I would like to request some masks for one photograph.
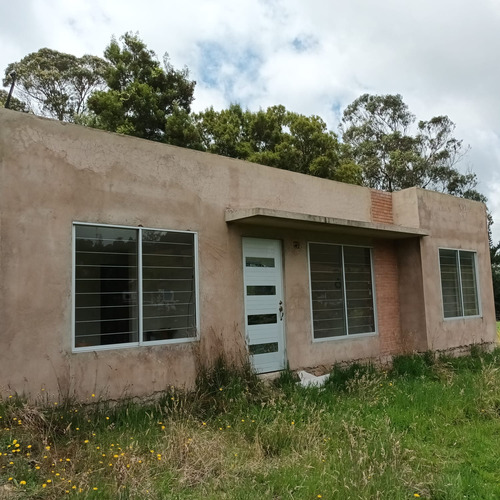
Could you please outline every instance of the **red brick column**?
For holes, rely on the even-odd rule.
[[[401,353],[403,349],[401,334],[398,271],[397,256],[394,241],[381,241],[376,244],[373,251],[376,297],[376,302],[378,322],[378,329],[380,341],[380,351],[381,355],[391,355]]]
[[[379,222],[384,223],[393,224],[393,218],[392,195],[391,193],[375,190],[371,189],[371,217],[373,222]]]

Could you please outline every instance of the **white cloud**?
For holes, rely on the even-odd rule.
[[[167,50],[175,67],[188,66],[197,84],[193,109],[200,110],[212,105],[218,110],[235,101],[254,109],[280,104],[300,113],[321,115],[335,131],[340,111],[362,93],[400,93],[418,118],[425,119],[445,113],[457,124],[456,135],[472,147],[468,160],[480,179],[480,188],[490,199],[489,205],[498,221],[494,236],[500,240],[500,98],[500,67],[497,63],[500,40],[500,4],[495,0],[422,0],[418,2],[352,0],[348,2],[337,0],[193,0],[189,2],[162,0],[135,2],[128,0],[19,0],[14,4],[5,1],[0,4],[0,68],[44,46],[79,55],[85,53],[102,54],[112,35],[119,36],[127,31],[138,31],[145,42],[160,58]]]

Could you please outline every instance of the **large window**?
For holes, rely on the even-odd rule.
[[[314,339],[325,339],[357,334],[374,333],[375,329],[371,252],[370,248],[337,245],[320,243],[309,243],[310,280],[312,308],[313,332]]]
[[[479,315],[479,305],[477,287],[476,264],[476,252],[448,249],[440,249],[439,252],[444,318],[454,318]]]
[[[172,342],[195,338],[197,334],[196,233],[138,228],[74,224],[74,348],[81,349],[101,346],[148,345],[154,343]]]

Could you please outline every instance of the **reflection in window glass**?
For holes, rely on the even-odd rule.
[[[274,343],[258,344],[250,345],[249,348],[249,353],[252,355],[265,354],[269,353],[278,352],[278,343],[276,342]]]
[[[247,295],[250,296],[273,295],[276,295],[276,288],[275,286],[259,285],[250,285],[248,286],[247,287]]]
[[[375,332],[375,319],[374,314],[371,252],[369,248],[316,243],[309,243],[309,256],[314,339],[331,338],[355,334]]]
[[[477,288],[477,281],[475,259],[475,253],[468,251],[444,249],[440,249],[439,254],[444,318],[449,318],[471,316],[479,315],[479,306]]]
[[[265,267],[270,268],[275,267],[275,259],[273,258],[257,257],[246,257],[246,267]]]
[[[196,336],[196,301],[194,233],[83,225],[75,225],[75,347],[88,347],[119,344],[139,344],[155,341],[192,338]],[[143,324],[139,325],[139,310],[142,306]],[[139,297],[139,282],[142,274],[142,292]]]
[[[255,314],[253,315],[248,315],[248,325],[253,325],[272,324],[277,323],[277,314]]]

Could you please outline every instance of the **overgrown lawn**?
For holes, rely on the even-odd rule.
[[[454,499],[500,499],[500,349],[488,354],[474,348],[470,357],[434,359],[433,355],[397,357],[390,372],[365,366],[335,367],[324,389],[299,387],[289,371],[271,385],[263,383],[248,371],[235,374],[222,363],[201,376],[196,390],[189,394],[168,390],[160,399],[149,403],[126,402],[112,405],[89,394],[89,404],[73,404],[67,401],[33,406],[14,395],[0,402],[0,498],[29,498],[46,499],[73,496],[88,499],[330,499],[407,499],[411,498]]]

